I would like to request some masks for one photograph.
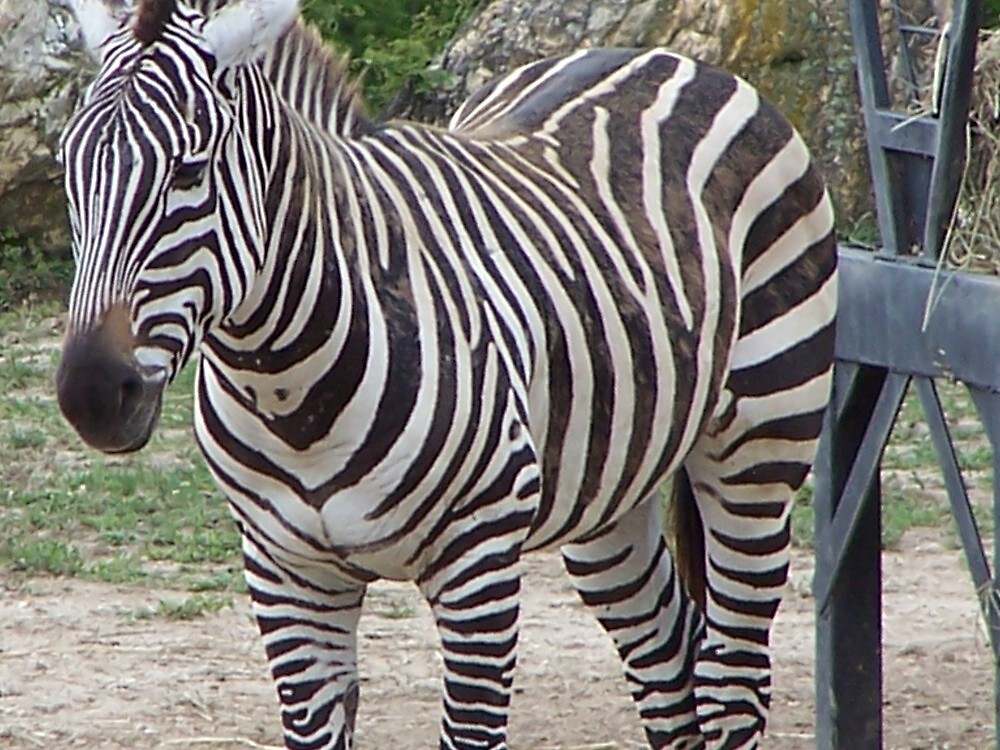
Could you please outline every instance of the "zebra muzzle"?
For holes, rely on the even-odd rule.
[[[133,354],[134,348],[130,332],[123,336],[119,316],[109,314],[101,325],[82,333],[69,335],[64,343],[56,378],[57,397],[62,413],[87,444],[106,453],[121,453],[139,450],[148,442],[160,413],[165,378],[140,366]]]

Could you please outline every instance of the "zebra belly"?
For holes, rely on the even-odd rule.
[[[215,479],[227,497],[243,533],[291,568],[309,568],[319,575],[321,568],[343,579],[364,583],[379,578],[414,580],[447,542],[447,535],[442,533],[449,517],[460,518],[467,503],[474,498],[508,466],[511,453],[521,455],[526,436],[494,454],[478,481],[470,483],[465,493],[445,492],[429,503],[429,492],[417,490],[384,507],[399,479],[393,466],[367,475],[352,484],[332,489],[320,480],[304,485],[302,476],[323,476],[316,467],[341,464],[336,447],[321,447],[301,452],[291,451],[268,432],[265,420],[226,398],[218,398],[208,410],[197,401],[196,433]],[[494,514],[503,514],[502,503],[478,510],[470,520],[455,521],[455,531],[490,521]],[[431,487],[439,482],[440,466],[424,477]],[[252,446],[256,455],[251,459],[247,447]]]
[[[699,435],[700,429],[715,409],[717,386],[705,389],[712,397],[683,419],[677,419],[672,408],[660,410],[651,420],[658,426],[645,444],[628,451],[629,439],[620,439],[609,443],[608,451],[596,457],[572,442],[560,453],[558,462],[542,463],[543,490],[536,522],[525,544],[526,550],[555,548],[589,536],[613,523],[637,506],[659,494],[660,488],[680,467]],[[689,383],[684,390],[696,391]],[[689,393],[682,401],[692,398]]]
[[[687,450],[677,452],[674,458],[656,473],[633,477],[632,490],[615,495],[587,496],[582,494],[558,496],[553,499],[551,514],[547,522],[540,525],[529,535],[524,547],[525,551],[548,550],[581,540],[609,526],[633,509],[647,500],[655,500],[659,489],[680,466]]]

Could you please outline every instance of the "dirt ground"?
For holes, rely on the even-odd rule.
[[[257,748],[281,745],[274,697],[248,606],[240,599],[232,609],[188,621],[136,620],[127,614],[166,598],[179,599],[178,593],[51,579],[37,579],[0,589],[0,747],[15,750],[36,748]],[[957,551],[946,546],[937,532],[910,532],[899,551],[885,554],[886,747],[910,750],[994,747],[991,664],[970,581]],[[510,735],[514,750],[621,750],[645,747],[610,642],[578,602],[554,554],[529,557],[525,585],[522,637]],[[438,719],[437,649],[428,611],[410,585],[387,583],[373,587],[361,633],[362,696],[357,745],[362,750],[436,747]],[[776,660],[772,721],[765,747],[783,750],[813,747],[813,601],[808,594],[812,571],[807,553],[797,553],[792,579],[773,634]]]

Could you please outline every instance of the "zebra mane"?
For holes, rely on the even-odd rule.
[[[344,137],[357,137],[371,130],[373,124],[366,114],[359,83],[349,72],[349,58],[334,51],[311,26],[300,17],[261,61],[262,70],[288,105],[304,118],[327,132]],[[234,0],[188,0],[192,7],[207,16]],[[172,3],[176,0],[139,0],[144,4]]]
[[[140,0],[136,9],[135,18],[132,28],[134,36],[142,45],[147,46],[156,41],[161,35],[167,23],[176,9],[176,0]]]
[[[286,102],[302,116],[327,132],[344,137],[356,137],[371,131],[372,123],[366,114],[359,83],[349,72],[349,58],[331,49],[315,29],[309,26],[300,18],[265,57],[261,63],[264,72]]]

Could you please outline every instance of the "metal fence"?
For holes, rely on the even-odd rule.
[[[1000,509],[1000,348],[1000,282],[996,278],[941,269],[940,260],[962,179],[981,0],[955,0],[949,26],[907,16],[902,1],[849,0],[881,243],[878,248],[841,247],[841,295],[833,401],[816,466],[815,505],[817,647],[817,747],[827,750],[865,750],[882,748],[882,726],[880,466],[883,452],[905,394],[912,389],[922,405],[974,587],[979,596],[996,664],[1000,644],[999,592],[975,519],[935,383],[941,378],[966,384],[993,449],[994,520]],[[936,49],[931,77],[921,76],[917,47],[930,44]],[[887,51],[892,51],[894,78],[887,76]],[[995,679],[995,718],[1000,718],[999,690]],[[993,565],[1000,564],[1000,546],[993,546]]]

